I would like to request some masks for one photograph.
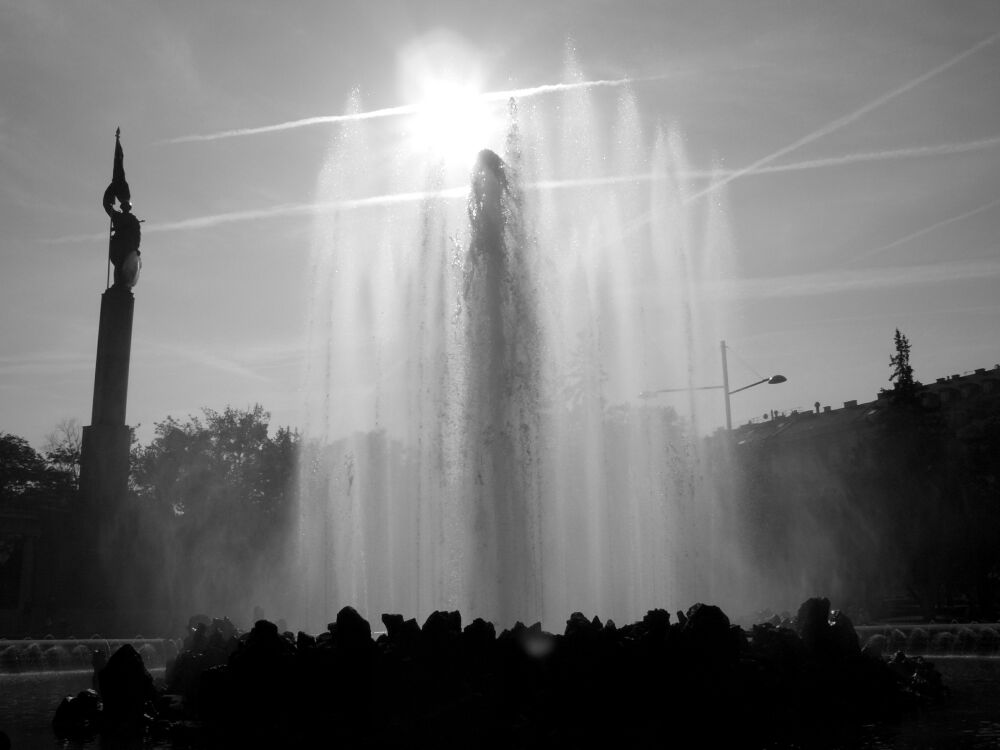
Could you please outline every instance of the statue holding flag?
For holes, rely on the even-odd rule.
[[[114,268],[114,286],[130,290],[137,282],[141,264],[139,247],[141,239],[140,221],[132,212],[129,186],[125,178],[123,162],[123,152],[120,141],[120,127],[115,133],[116,139],[112,180],[103,195],[103,206],[111,221],[111,232],[109,246],[109,259]],[[116,198],[121,210],[115,210],[114,205]]]

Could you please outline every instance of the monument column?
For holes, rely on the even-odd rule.
[[[129,463],[130,429],[125,423],[134,300],[134,294],[124,286],[114,285],[102,293],[93,396],[91,424],[83,428],[80,483],[85,497],[93,506],[90,510],[101,516],[106,509],[124,498],[127,491]]]
[[[139,269],[140,222],[131,212],[130,189],[125,179],[119,129],[116,134],[113,180],[104,193],[103,206],[110,219],[108,267],[108,285],[102,294],[95,371],[91,424],[83,428],[81,452],[80,485],[84,518],[80,539],[85,559],[80,572],[89,580],[81,585],[81,593],[100,623],[116,624],[109,587],[114,585],[114,572],[121,560],[122,529],[118,528],[126,517],[131,436],[126,421],[127,398],[134,302],[133,288],[137,282]],[[110,284],[112,265],[114,269],[114,283]],[[116,199],[120,210],[114,207]]]

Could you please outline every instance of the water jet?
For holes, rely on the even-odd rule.
[[[557,112],[512,107],[496,146],[477,155],[465,206],[447,186],[452,175],[438,162],[397,154],[396,169],[375,169],[364,123],[348,123],[333,142],[317,188],[324,205],[337,205],[369,195],[414,194],[427,196],[419,201],[367,204],[318,216],[314,229],[310,354],[305,386],[307,455],[302,460],[300,525],[296,539],[296,584],[274,608],[297,613],[313,629],[347,603],[375,621],[382,612],[411,612],[421,619],[434,610],[458,610],[508,626],[516,620],[559,625],[573,611],[595,612],[624,621],[671,602],[710,598],[728,605],[736,560],[722,503],[706,479],[700,436],[718,417],[693,395],[681,411],[637,402],[633,395],[656,382],[698,383],[716,371],[715,349],[726,310],[707,288],[728,272],[729,244],[724,210],[718,201],[686,202],[688,163],[677,132],[641,133],[632,94],[621,97],[610,133],[598,126],[605,113],[588,90],[561,93]],[[609,174],[642,178],[606,181]]]

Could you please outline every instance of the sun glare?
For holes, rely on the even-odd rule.
[[[402,100],[415,104],[416,110],[405,126],[408,132],[408,147],[415,156],[437,162],[449,167],[471,167],[479,150],[498,147],[494,140],[503,127],[503,107],[495,101],[486,101],[482,95],[485,76],[482,67],[482,51],[450,31],[438,30],[414,40],[399,52],[400,93]]]
[[[418,106],[418,111],[413,120],[413,136],[415,149],[425,152],[433,158],[444,160],[447,164],[472,162],[479,150],[488,146],[493,123],[489,106],[472,86],[443,81],[435,81],[425,84],[426,95]]]

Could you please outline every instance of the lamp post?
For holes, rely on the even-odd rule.
[[[732,430],[730,397],[734,394],[765,383],[772,384],[779,384],[788,381],[785,376],[778,374],[763,378],[757,381],[733,390],[729,390],[729,382],[726,349],[726,344],[724,340],[720,342],[723,384],[719,385],[659,389],[651,391],[645,391],[639,394],[639,398],[648,399],[662,393],[685,392],[704,390],[722,390],[724,394],[727,432]]]

